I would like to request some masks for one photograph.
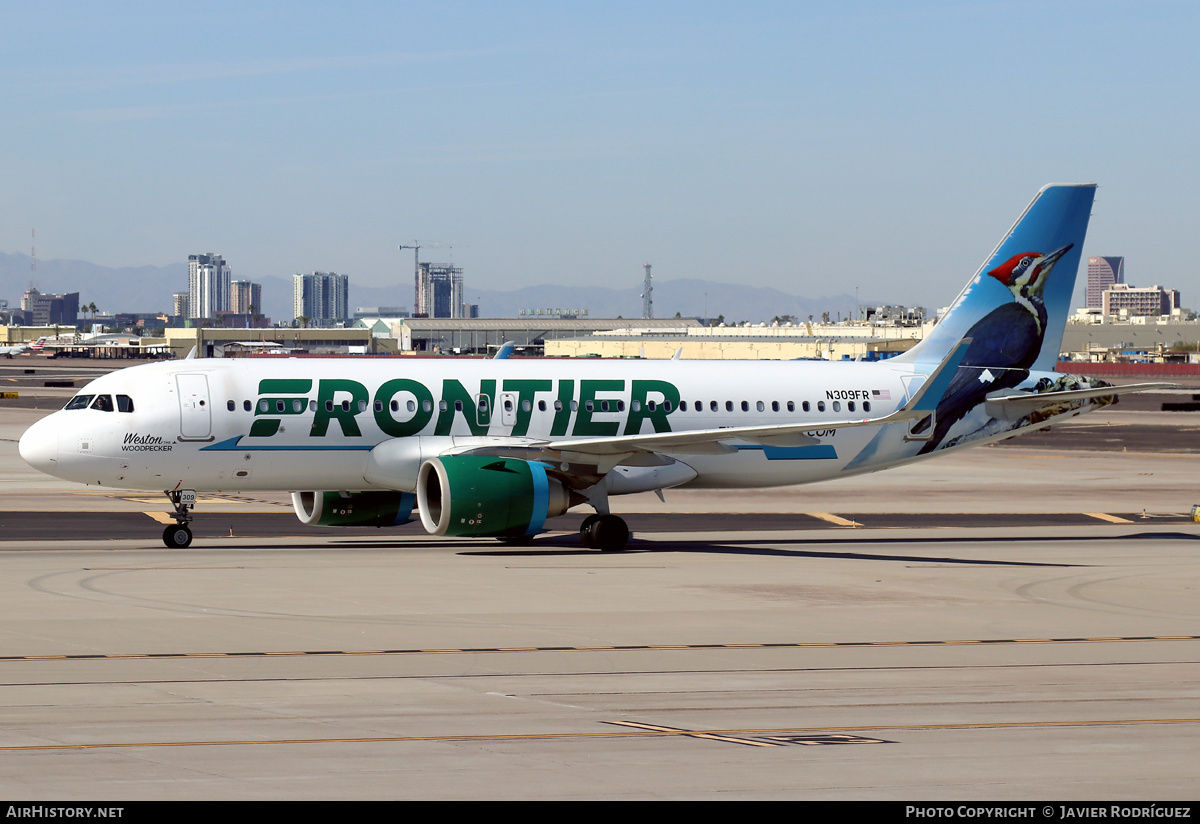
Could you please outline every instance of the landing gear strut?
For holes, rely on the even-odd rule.
[[[622,551],[626,548],[630,535],[628,527],[624,520],[618,516],[610,514],[592,514],[583,521],[580,528],[580,536],[585,546],[608,552]]]
[[[177,524],[166,527],[163,533],[163,542],[169,548],[184,548],[190,545],[193,535],[188,525],[192,518],[190,511],[196,505],[196,495],[194,490],[173,490],[166,493],[172,504],[174,511],[172,516]]]

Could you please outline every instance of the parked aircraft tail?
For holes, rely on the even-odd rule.
[[[940,363],[959,341],[968,336],[974,340],[963,366],[996,369],[1052,371],[1057,360],[1074,288],[1095,191],[1095,184],[1050,184],[1042,188],[926,339],[897,360],[932,365]]]

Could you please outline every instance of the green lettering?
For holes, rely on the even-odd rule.
[[[592,413],[598,410],[598,404],[595,399],[597,392],[623,392],[625,384],[624,380],[582,380],[580,384],[580,401],[572,434],[576,436],[611,436],[617,434],[619,427],[619,421],[596,422],[592,420]],[[593,407],[590,411],[589,406]]]
[[[450,435],[453,427],[455,415],[461,412],[473,436],[486,435],[490,421],[490,409],[494,403],[495,389],[495,379],[481,380],[480,395],[487,398],[486,409],[481,407],[476,399],[457,380],[444,379],[441,399],[446,408],[440,410],[435,430],[435,435]],[[456,402],[460,408],[456,410]]]
[[[623,434],[628,435],[640,434],[643,421],[647,420],[651,421],[654,431],[659,433],[672,431],[667,416],[679,406],[679,391],[673,384],[659,380],[632,380],[630,410],[626,427]],[[648,408],[651,400],[654,404],[654,409]]]
[[[396,437],[402,437],[417,434],[426,426],[433,414],[432,395],[426,386],[416,381],[409,379],[392,379],[379,386],[374,398],[379,407],[374,412],[376,423],[384,433]],[[406,420],[397,420],[391,410],[391,404],[394,398],[401,393],[411,394],[416,411]],[[407,411],[406,403],[402,401],[400,411]]]
[[[310,433],[314,437],[325,437],[331,420],[338,420],[343,435],[350,437],[360,437],[361,432],[355,418],[359,411],[360,402],[365,405],[369,396],[365,387],[356,381],[345,379],[322,379],[319,383],[317,405]],[[338,392],[351,395],[349,400],[334,401]]]
[[[557,402],[559,406],[556,410],[550,435],[554,437],[561,437],[566,435],[571,416],[570,405],[573,397],[574,387],[574,380],[559,380],[558,385]]]

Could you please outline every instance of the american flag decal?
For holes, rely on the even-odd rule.
[[[872,390],[872,398],[879,400],[890,400],[890,390]]]

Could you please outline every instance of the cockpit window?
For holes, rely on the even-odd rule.
[[[90,408],[101,411],[108,412],[114,411],[114,406],[111,396],[107,395],[97,395]]]
[[[68,402],[64,410],[74,410],[87,408],[95,396],[93,395],[78,395]]]
[[[134,405],[132,399],[126,395],[117,395],[116,398],[117,408],[119,412],[128,413],[132,413],[134,410]]]

